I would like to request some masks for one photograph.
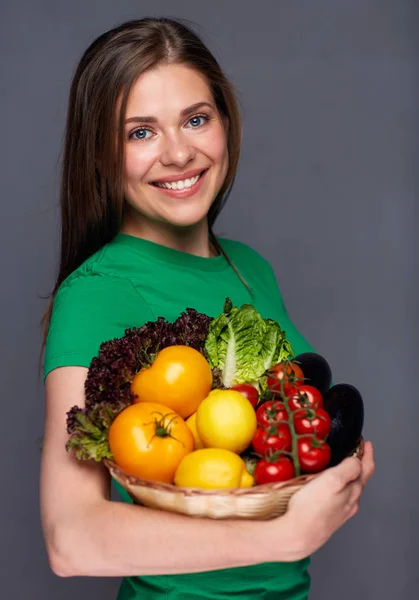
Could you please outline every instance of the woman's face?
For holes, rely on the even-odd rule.
[[[140,232],[156,223],[183,228],[203,223],[213,202],[225,179],[228,167],[227,124],[218,112],[210,89],[204,77],[196,71],[184,65],[173,64],[158,67],[141,75],[134,85],[128,98],[125,123],[125,198],[128,205],[125,225]]]

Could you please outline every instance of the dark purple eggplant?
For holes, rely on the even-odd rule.
[[[329,466],[334,466],[338,464],[346,457],[353,453],[359,443],[362,434],[364,419],[364,405],[362,397],[359,391],[353,386],[349,384],[336,384],[324,395],[324,407],[331,418],[331,430],[326,441],[331,446],[332,457]]]
[[[318,389],[323,396],[324,396],[329,389],[332,381],[332,376],[331,369],[325,358],[318,354],[310,352],[306,352],[299,355],[293,359],[301,368],[304,374],[305,383]]]

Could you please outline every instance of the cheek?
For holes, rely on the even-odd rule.
[[[128,184],[132,184],[137,181],[141,181],[148,171],[153,163],[154,159],[153,153],[139,148],[127,148],[125,155],[125,176]]]
[[[224,134],[221,130],[211,138],[208,142],[207,151],[211,156],[213,160],[217,162],[222,163],[226,160],[228,156],[227,145],[227,140]]]
[[[227,145],[227,140],[223,138],[222,142],[217,145],[217,154],[221,169],[220,177],[223,181],[227,174],[229,163],[229,157]]]

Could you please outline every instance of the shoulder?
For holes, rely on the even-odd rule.
[[[68,277],[61,284],[54,300],[45,353],[45,375],[54,368],[60,366],[71,365],[88,366],[92,358],[97,352],[101,343],[107,340],[122,336],[127,328],[143,325],[147,321],[154,320],[154,315],[137,288],[129,278],[120,275],[107,267],[102,251],[86,261]]]
[[[266,269],[268,271],[272,271],[272,267],[268,260],[261,254],[249,245],[239,241],[221,237],[217,238],[221,246],[233,263],[238,262],[243,262],[248,263],[249,261],[258,268]]]
[[[84,262],[63,281],[58,290],[53,305],[52,321],[62,327],[73,321],[90,323],[105,321],[111,323],[115,320],[120,321],[123,314],[127,316],[123,319],[132,317],[133,310],[137,316],[139,308],[147,313],[147,317],[151,317],[148,307],[142,297],[139,289],[117,261],[113,260],[109,247],[106,246]]]
[[[131,294],[140,295],[140,293],[130,276],[130,271],[126,267],[127,262],[118,250],[113,244],[108,244],[86,260],[65,279],[60,286],[56,298],[56,302],[60,302],[64,297],[71,296],[75,299],[83,300],[91,304],[96,298],[103,301],[115,294]]]

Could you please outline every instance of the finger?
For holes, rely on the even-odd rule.
[[[362,472],[362,463],[357,457],[349,457],[344,459],[341,463],[334,467],[329,468],[326,472],[331,479],[335,481],[337,490],[341,490],[346,487],[350,483],[358,479]]]
[[[375,467],[374,452],[373,447],[371,442],[366,442],[364,446],[364,454],[362,460],[362,473],[361,478],[364,486],[366,484],[375,472]]]
[[[355,516],[358,513],[359,509],[359,502],[356,502],[353,506],[351,510],[348,515],[347,519],[345,520],[348,520]]]
[[[363,489],[363,483],[361,477],[360,478],[351,484],[351,489],[349,497],[348,504],[352,507],[354,504],[359,503],[360,497],[362,493]]]

